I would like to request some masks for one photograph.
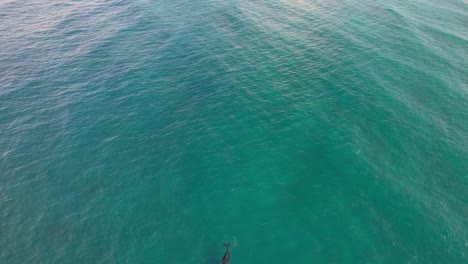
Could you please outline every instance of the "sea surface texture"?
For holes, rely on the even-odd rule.
[[[88,0],[0,0],[0,263],[115,263],[220,264],[225,242],[232,242],[231,264],[284,263],[429,263],[468,264],[468,2],[464,0]]]

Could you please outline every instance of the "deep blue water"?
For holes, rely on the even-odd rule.
[[[231,263],[468,263],[468,3],[464,0],[314,0],[170,0],[27,1],[5,0],[0,1],[0,263],[220,263],[226,241],[233,243]]]

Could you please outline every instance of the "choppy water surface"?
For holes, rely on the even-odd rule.
[[[33,1],[7,0],[0,1],[0,263],[220,263],[224,241],[238,241],[232,252],[233,263],[468,263],[468,6],[465,0],[375,0],[189,0],[79,1],[37,0]]]

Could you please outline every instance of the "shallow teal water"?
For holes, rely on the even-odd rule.
[[[224,240],[235,243],[231,263],[468,263],[468,7],[466,1],[418,0],[405,1],[337,0],[229,0],[35,1],[6,0],[0,2],[0,263],[220,263]]]

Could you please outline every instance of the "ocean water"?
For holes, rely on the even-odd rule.
[[[232,242],[231,263],[468,263],[468,4],[466,0],[121,0],[74,1],[70,0],[1,0],[0,5],[0,263],[220,263],[224,241]]]

